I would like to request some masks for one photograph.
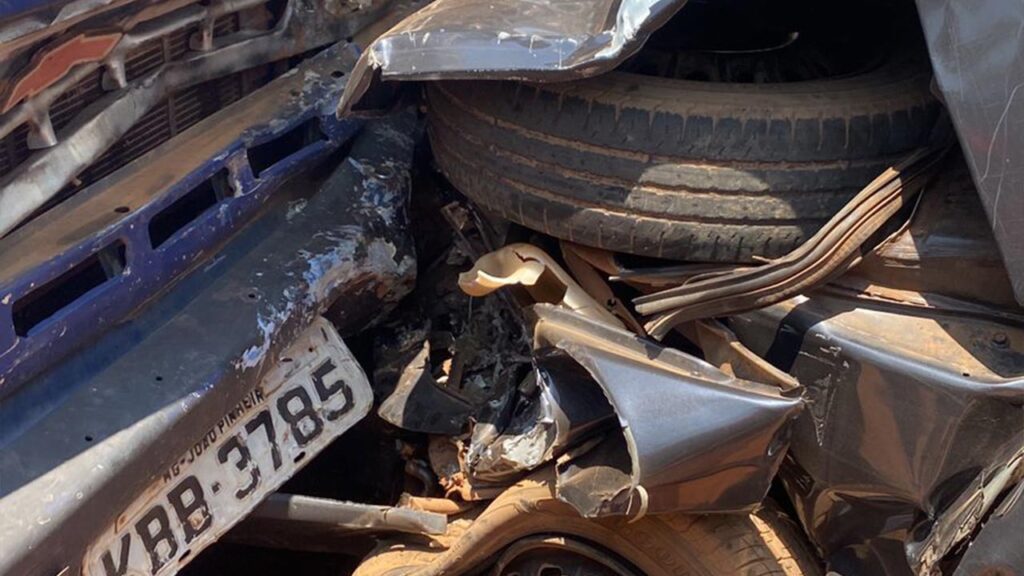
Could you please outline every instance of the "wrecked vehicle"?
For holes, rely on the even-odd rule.
[[[0,310],[0,574],[320,574],[836,574],[843,575],[1024,574],[1024,243],[1017,89],[1024,73],[1018,31],[1024,16],[1003,0],[971,5],[893,0],[822,7],[802,0],[504,2],[162,1],[23,3],[0,7]]]

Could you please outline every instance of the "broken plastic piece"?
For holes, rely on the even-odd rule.
[[[381,404],[377,412],[381,418],[395,426],[407,430],[426,433],[449,435],[461,434],[474,410],[470,404],[441,390],[430,371],[430,345],[428,341],[424,341],[421,348],[403,368],[394,391]]]

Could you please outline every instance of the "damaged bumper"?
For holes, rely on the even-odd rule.
[[[5,543],[0,572],[18,574],[79,573],[87,550],[109,527],[120,534],[126,509],[167,477],[181,454],[188,454],[223,417],[252,394],[254,384],[283,361],[280,354],[322,313],[331,314],[343,333],[360,329],[408,292],[414,277],[414,258],[405,226],[404,200],[407,195],[414,118],[407,114],[367,126],[335,172],[320,183],[298,178],[286,183],[283,198],[221,249],[216,259],[197,269],[129,323],[113,330],[87,348],[22,386],[0,406],[0,473],[5,512],[0,519],[0,540]],[[173,556],[157,543],[153,562]],[[328,304],[343,301],[344,314],[333,314]],[[128,556],[111,557],[115,569]]]
[[[0,397],[6,396],[41,371],[120,322],[185,272],[214,255],[216,248],[254,218],[272,197],[283,195],[282,184],[294,175],[315,166],[352,137],[360,124],[334,118],[331,107],[345,85],[345,74],[355,62],[355,48],[338,44],[304,63],[294,71],[203,121],[155,151],[69,199],[0,241],[0,350]]]

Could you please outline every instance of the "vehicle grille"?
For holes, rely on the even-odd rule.
[[[96,181],[125,165],[206,117],[230,104],[270,80],[270,66],[264,66],[257,69],[241,72],[188,88],[174,94],[147,114],[100,158],[78,176],[77,180],[46,207],[51,206],[75,191]],[[151,40],[128,55],[125,66],[128,81],[142,77],[170,61],[178,60],[188,52],[188,38],[199,29],[194,27],[180,30],[163,38]],[[106,94],[101,85],[102,70],[97,70],[60,97],[51,108],[51,120],[57,133],[85,108]],[[32,152],[27,146],[28,127],[23,125],[0,141],[0,174],[6,173],[28,158]],[[238,14],[229,14],[218,19],[215,24],[215,37],[229,34],[239,30]]]

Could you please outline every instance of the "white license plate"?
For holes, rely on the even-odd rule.
[[[114,525],[89,548],[83,561],[88,576],[159,575],[173,574],[241,519],[335,438],[361,420],[372,406],[372,392],[365,374],[328,321],[320,319],[286,352],[256,388],[201,436],[197,436],[194,445],[134,502],[118,515]]]

